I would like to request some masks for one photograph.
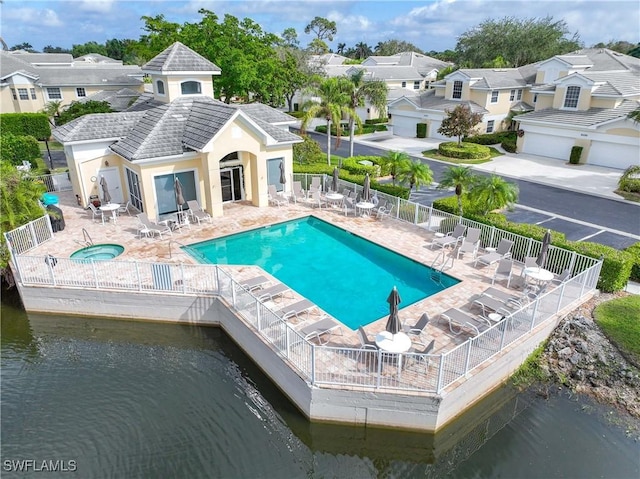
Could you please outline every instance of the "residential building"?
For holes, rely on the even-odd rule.
[[[41,111],[49,101],[60,101],[63,108],[72,102],[82,100],[96,93],[106,91],[117,91],[125,88],[143,93],[143,73],[138,65],[124,65],[120,62],[113,60],[88,61],[89,55],[74,61],[70,54],[50,54],[0,51],[0,112],[5,113]]]
[[[482,123],[475,128],[478,133],[483,133],[513,129],[518,131],[518,152],[554,158],[568,162],[573,146],[582,147],[580,162],[622,169],[640,162],[640,125],[628,118],[628,114],[640,107],[640,59],[604,49],[584,49],[565,55],[558,55],[544,61],[518,68],[500,69],[459,69],[433,85],[433,90],[400,97],[388,104],[395,135],[415,137],[417,123],[427,123],[427,137],[437,139],[449,139],[437,132],[448,111],[463,103],[483,115]]]
[[[55,129],[52,135],[64,145],[73,189],[85,207],[89,201],[103,196],[99,181],[106,179],[112,202],[123,203],[128,202],[151,218],[162,219],[175,214],[182,206],[177,204],[174,186],[176,180],[180,180],[185,201],[196,200],[213,216],[222,216],[224,202],[246,200],[257,206],[266,206],[268,202],[268,184],[275,184],[278,190],[290,189],[291,181],[280,183],[281,168],[292,174],[292,145],[302,140],[287,129],[296,122],[293,117],[262,104],[230,105],[214,99],[212,75],[220,75],[220,68],[177,41],[142,67],[143,71],[151,77],[154,93],[141,95],[131,107],[123,112],[86,115]]]

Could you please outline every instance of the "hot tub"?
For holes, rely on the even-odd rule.
[[[78,250],[71,254],[71,259],[101,260],[110,260],[122,254],[124,250],[123,246],[115,244],[96,244]]]

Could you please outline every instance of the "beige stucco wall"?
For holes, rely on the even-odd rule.
[[[636,138],[640,138],[640,131],[630,128],[626,128],[620,127],[622,128],[615,128],[605,129],[603,132],[610,135],[616,135],[629,137]]]
[[[617,103],[616,99],[610,98],[595,98],[591,97],[590,107],[593,108],[615,108]]]
[[[577,111],[583,111],[589,109],[591,101],[591,93],[589,88],[581,86],[578,100]],[[559,109],[563,108],[567,87],[568,86],[560,85],[556,87],[556,91],[553,100],[553,108]]]
[[[534,105],[536,111],[553,107],[554,95],[538,94],[536,103],[533,103],[533,95],[530,104]]]
[[[468,82],[463,81],[462,86],[462,92],[461,101],[469,101],[471,97],[471,88]],[[447,80],[446,84],[444,96],[447,99],[452,99],[454,80]]]
[[[201,93],[198,95],[206,96],[214,99],[213,84],[211,80],[211,75],[193,75],[176,76],[152,75],[152,82],[154,90],[154,98],[159,101],[166,102],[170,102],[177,98],[184,96],[181,91],[181,83],[187,81],[198,81],[201,85]],[[156,81],[161,79],[164,83],[165,89],[165,96],[157,94]],[[197,96],[195,95],[187,95],[190,96]]]

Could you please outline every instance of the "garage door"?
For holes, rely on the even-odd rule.
[[[392,119],[393,131],[394,135],[398,136],[414,138],[416,137],[416,125],[418,122],[417,118],[393,114]]]
[[[457,138],[451,138],[438,133],[438,130],[441,126],[441,120],[431,120],[431,121],[428,133],[428,137],[438,139],[449,141],[457,140]]]
[[[565,161],[569,161],[571,150],[575,143],[575,139],[537,133],[526,132],[524,138],[523,153],[553,158]]]
[[[599,141],[592,141],[587,162],[588,163],[594,165],[616,168],[625,170],[628,166],[640,164],[640,146],[636,145],[622,145]]]

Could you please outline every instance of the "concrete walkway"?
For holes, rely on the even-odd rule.
[[[566,162],[549,158],[519,153],[515,154],[505,152],[504,156],[497,157],[486,163],[470,166],[475,170],[528,181],[630,203],[637,204],[626,200],[614,193],[619,179],[623,171],[618,169],[601,167],[589,165],[571,165]],[[393,137],[374,141],[356,139],[356,143],[389,150],[399,150],[418,157],[423,157],[422,151],[436,149],[440,141],[432,139],[421,139],[413,138]]]

